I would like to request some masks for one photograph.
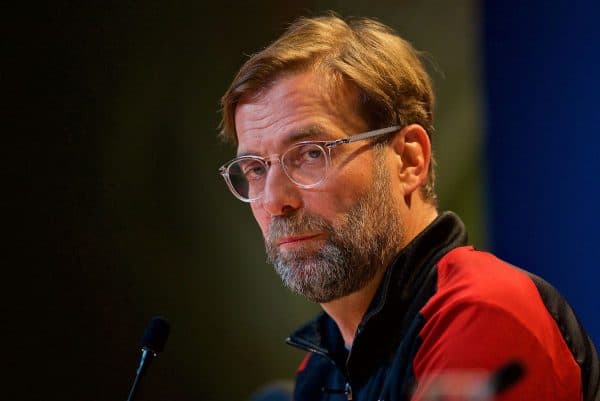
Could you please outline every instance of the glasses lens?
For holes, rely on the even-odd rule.
[[[244,158],[238,160],[230,165],[228,171],[229,179],[233,189],[239,196],[247,200],[252,200],[258,198],[262,193],[267,171],[267,166],[262,160],[251,158]]]
[[[299,144],[289,149],[282,157],[283,164],[290,178],[296,183],[300,185],[313,185],[322,181],[326,175],[327,167],[327,157],[325,149],[321,146],[313,143],[307,144]]]

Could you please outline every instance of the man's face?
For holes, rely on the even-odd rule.
[[[314,188],[304,189],[298,187],[287,178],[279,163],[275,162],[269,170],[263,196],[250,205],[264,236],[268,257],[287,286],[294,291],[316,302],[324,303],[347,295],[364,287],[397,249],[402,240],[403,227],[393,199],[393,187],[388,170],[386,147],[376,150],[366,141],[338,146],[332,152],[332,163],[325,181]],[[356,94],[349,87],[333,90],[317,74],[309,72],[282,77],[258,98],[240,103],[236,111],[236,126],[238,137],[238,154],[280,155],[291,145],[301,140],[331,140],[362,132],[368,129],[356,109]]]

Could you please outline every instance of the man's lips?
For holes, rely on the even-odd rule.
[[[300,243],[320,236],[322,234],[310,234],[308,235],[299,235],[284,237],[279,238],[276,242],[278,246],[287,245],[292,245]]]

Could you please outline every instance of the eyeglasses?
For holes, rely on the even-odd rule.
[[[340,145],[368,139],[398,131],[401,126],[393,126],[370,131],[348,137],[329,141],[305,141],[294,144],[281,155],[274,154],[267,157],[248,155],[235,158],[220,167],[219,171],[234,196],[244,202],[252,202],[261,198],[263,194],[268,170],[274,161],[279,161],[287,177],[296,185],[301,188],[312,188],[323,182],[326,178],[328,169],[331,165],[331,149]]]

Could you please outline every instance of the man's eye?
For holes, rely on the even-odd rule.
[[[248,181],[261,179],[266,173],[266,167],[262,164],[257,162],[255,163],[248,163],[243,165],[241,170]]]
[[[313,149],[306,152],[306,157],[310,159],[317,159],[321,157],[322,156],[322,152],[318,149]]]
[[[320,149],[316,148],[307,148],[302,151],[299,155],[298,160],[299,163],[315,163],[313,162],[318,161],[323,157],[323,153]]]

